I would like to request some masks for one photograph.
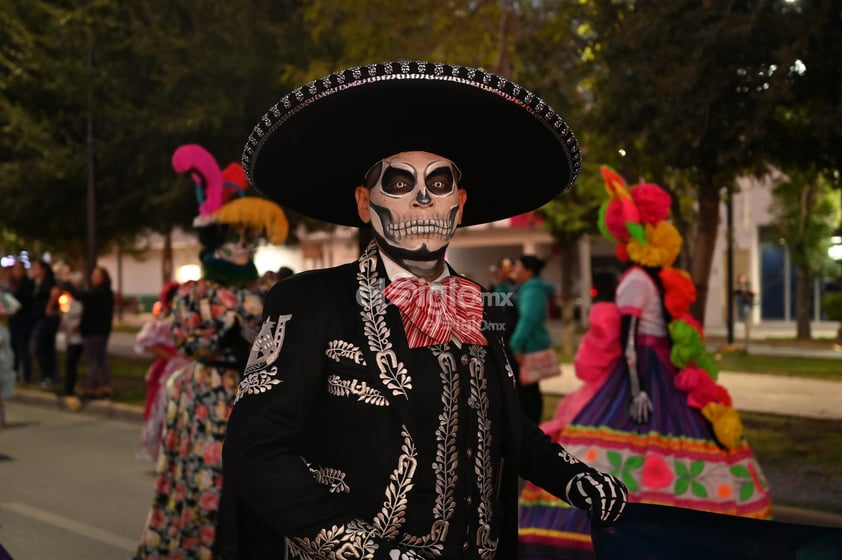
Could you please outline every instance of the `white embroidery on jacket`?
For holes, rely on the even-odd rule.
[[[351,360],[358,365],[366,365],[366,363],[361,350],[355,345],[349,342],[340,340],[334,340],[329,342],[328,347],[325,351],[326,356],[337,362],[340,362],[340,358],[346,358]]]
[[[490,530],[492,526],[494,486],[495,475],[491,457],[491,420],[489,414],[488,381],[485,376],[484,364],[487,350],[483,347],[471,345],[470,350],[471,358],[469,363],[470,379],[470,388],[469,405],[476,410],[477,420],[477,440],[474,471],[480,498],[478,506],[478,524],[476,534],[476,543],[480,559],[487,560],[494,558],[499,540],[491,538]]]
[[[275,364],[283,345],[287,323],[293,318],[291,314],[277,316],[277,322],[267,317],[252,345],[248,361],[238,388],[235,404],[246,394],[258,394],[267,392],[283,381],[277,378],[278,368]]]
[[[407,495],[414,485],[413,480],[418,461],[415,445],[406,427],[402,426],[403,443],[397,465],[390,476],[390,482],[386,489],[386,499],[382,508],[371,524],[360,520],[354,520],[344,525],[323,529],[312,538],[302,537],[292,537],[287,540],[292,557],[303,560],[317,559],[348,559],[371,560],[378,547],[377,539],[394,540],[398,535],[405,520],[407,501]]]
[[[350,493],[350,488],[345,481],[346,473],[339,469],[326,467],[315,467],[305,461],[308,469],[316,481],[328,487],[330,493]]]
[[[363,323],[364,332],[368,340],[369,349],[374,352],[380,378],[393,395],[408,398],[408,391],[412,389],[412,380],[403,362],[398,361],[390,339],[391,332],[385,320],[387,304],[382,292],[383,282],[379,281],[376,267],[377,261],[376,243],[372,242],[360,258],[357,276],[358,284],[358,299],[361,309],[360,313]]]
[[[342,378],[334,374],[330,374],[327,378],[327,393],[334,396],[341,397],[357,397],[357,401],[376,406],[389,406],[389,402],[377,389],[370,386],[364,381]]]

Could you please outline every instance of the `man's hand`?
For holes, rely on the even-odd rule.
[[[626,487],[620,480],[609,474],[593,470],[575,475],[566,486],[567,502],[578,508],[587,510],[593,523],[604,525],[610,525],[617,521],[622,513],[628,501],[628,492]]]

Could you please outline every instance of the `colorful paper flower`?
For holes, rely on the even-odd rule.
[[[642,244],[633,238],[628,244],[629,256],[632,260],[645,266],[656,267],[668,267],[672,265],[679,254],[683,240],[677,229],[670,222],[662,221],[655,225],[646,225],[646,245]]]
[[[696,290],[695,285],[687,272],[683,270],[668,267],[663,269],[658,273],[664,287],[664,304],[667,310],[672,317],[681,317],[687,314],[690,306],[696,300]]]
[[[673,344],[670,356],[672,363],[679,369],[686,367],[690,363],[698,363],[697,360],[705,354],[706,350],[702,342],[699,332],[692,326],[682,320],[671,321],[668,327]]]
[[[739,415],[735,409],[715,402],[711,402],[701,409],[702,414],[711,423],[717,440],[724,446],[729,449],[734,449],[739,446],[742,437],[743,427]]]
[[[700,409],[712,402],[718,402],[719,392],[715,383],[707,372],[693,365],[691,365],[678,372],[673,380],[676,387],[687,393],[687,402],[692,407]]]
[[[664,189],[657,185],[650,183],[641,183],[631,188],[630,193],[638,210],[640,218],[640,222],[644,224],[653,225],[665,220],[668,218],[671,206],[671,196]]]
[[[650,454],[645,457],[642,469],[641,484],[646,487],[657,489],[665,488],[671,485],[675,479],[672,470],[663,458],[658,455]]]

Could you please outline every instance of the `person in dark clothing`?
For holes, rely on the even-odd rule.
[[[9,328],[11,340],[11,345],[14,355],[14,366],[19,380],[27,383],[31,382],[32,374],[32,361],[30,347],[33,325],[33,299],[34,283],[28,275],[27,270],[22,260],[16,260],[11,271],[10,292],[20,304],[18,311],[9,318]]]
[[[54,272],[52,268],[47,262],[40,260],[32,263],[31,272],[34,281],[33,300],[33,332],[35,339],[35,353],[39,366],[42,386],[49,386],[53,384],[58,376],[58,371],[56,347],[56,337],[60,322],[60,318],[58,306],[58,298],[60,291],[57,286]]]
[[[63,282],[63,288],[82,303],[83,307],[79,328],[83,341],[83,350],[87,371],[87,377],[84,395],[84,399],[110,398],[112,394],[111,381],[111,370],[107,350],[109,337],[111,332],[114,313],[114,294],[111,287],[111,279],[107,269],[98,265],[91,273],[90,281],[91,287],[86,290],[79,290],[70,282]]]

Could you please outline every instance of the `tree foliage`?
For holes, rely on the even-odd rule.
[[[224,164],[239,160],[243,144],[258,116],[292,85],[282,81],[285,64],[301,64],[308,41],[299,34],[297,3],[261,1],[225,3],[208,0],[186,4],[154,0],[132,3],[96,0],[86,3],[39,0],[28,2],[4,0],[0,12],[2,20],[0,75],[0,109],[4,133],[0,143],[0,207],[6,227],[27,239],[77,254],[84,249],[86,222],[86,189],[89,172],[95,181],[97,234],[100,249],[131,238],[146,228],[164,232],[176,225],[188,225],[197,208],[192,186],[172,172],[168,159],[178,145],[194,141],[207,147]],[[91,141],[94,159],[85,157]]]
[[[795,52],[787,47],[796,40],[788,30],[790,15],[784,3],[765,0],[725,2],[682,0],[673,2],[596,0],[587,4],[587,17],[593,31],[589,51],[593,57],[595,121],[617,150],[623,150],[625,157],[616,156],[611,163],[621,170],[627,169],[669,189],[688,188],[695,190],[697,221],[689,230],[687,216],[674,211],[684,229],[686,255],[698,292],[694,313],[702,319],[719,220],[720,191],[732,187],[737,176],[763,169],[769,159],[763,148],[771,133],[766,124],[788,93],[787,77],[773,69],[791,67],[795,62]]]

